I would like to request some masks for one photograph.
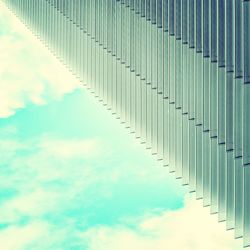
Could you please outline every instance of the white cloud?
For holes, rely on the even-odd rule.
[[[153,211],[138,218],[121,218],[120,223],[114,226],[104,226],[94,227],[84,232],[79,232],[74,221],[71,225],[64,216],[63,218],[66,230],[69,234],[64,234],[56,226],[56,231],[46,228],[54,225],[48,221],[38,225],[32,221],[44,221],[43,216],[47,214],[55,216],[67,210],[69,205],[79,202],[81,209],[85,206],[90,207],[96,200],[100,203],[100,197],[107,195],[107,185],[114,189],[116,183],[122,182],[128,185],[128,193],[133,191],[129,190],[129,180],[138,182],[138,185],[152,185],[152,189],[159,182],[164,184],[167,180],[162,171],[147,170],[144,165],[140,166],[115,164],[109,162],[110,156],[104,162],[102,157],[104,153],[103,148],[109,152],[101,142],[95,139],[64,139],[51,135],[47,135],[42,137],[22,142],[14,138],[1,139],[0,145],[5,145],[0,151],[4,154],[9,151],[13,152],[8,159],[8,168],[1,168],[0,183],[0,188],[17,188],[18,194],[10,199],[6,199],[1,205],[0,223],[9,224],[7,228],[0,230],[0,245],[5,247],[4,250],[27,249],[63,249],[61,241],[75,239],[78,249],[95,250],[206,250],[232,250],[241,249],[241,241],[233,239],[233,231],[227,232],[223,223],[219,224],[215,215],[210,215],[207,208],[203,208],[201,202],[188,198],[184,208],[176,211]],[[25,226],[19,226],[21,218],[28,218],[31,222]],[[15,132],[15,127],[9,127],[5,130],[12,136]],[[84,220],[89,214],[84,214],[71,220]],[[95,165],[95,161],[101,161],[100,166]],[[21,155],[15,154],[21,150]],[[28,248],[30,243],[34,248]],[[13,237],[18,239],[12,242]],[[56,238],[51,239],[50,234]],[[95,191],[96,186],[99,193]]]
[[[36,240],[43,240],[41,236],[41,235],[45,235],[48,229],[48,225],[46,223],[42,222],[34,222],[25,226],[12,226],[0,233],[0,241],[1,249],[6,250],[18,250],[23,249],[26,247],[32,242]]]
[[[0,118],[8,117],[15,114],[16,110],[23,108],[30,103],[37,105],[42,105],[52,98],[56,99],[80,87],[80,83],[71,74],[41,43],[11,12],[7,9],[3,3],[0,3],[0,52],[1,56],[0,65],[0,98],[1,102],[0,109]]]
[[[8,164],[10,160],[14,158],[18,150],[22,150],[25,149],[26,145],[25,145],[19,141],[11,139],[7,138],[9,139],[0,139],[0,160],[1,158],[0,168],[1,170],[1,166],[5,165],[3,164]]]
[[[127,173],[126,179],[137,181],[141,185],[149,179],[153,189],[154,183],[167,181],[162,176],[152,175],[152,169],[147,172],[144,166],[113,165],[103,161],[101,167],[97,167],[92,160],[102,160],[101,156],[104,152],[100,150],[105,146],[99,140],[64,139],[49,135],[23,142],[8,139],[2,140],[1,144],[5,143],[6,147],[1,150],[8,152],[12,147],[12,154],[16,154],[17,150],[22,150],[22,155],[8,158],[9,164],[7,169],[12,170],[11,174],[2,170],[0,178],[0,188],[13,187],[18,189],[18,195],[6,200],[1,204],[0,223],[10,225],[5,229],[0,230],[0,243],[5,245],[4,250],[27,249],[28,244],[33,244],[33,249],[48,249],[48,245],[53,249],[57,249],[56,244],[62,246],[61,241],[67,239],[69,236],[60,231],[52,231],[54,239],[50,239],[51,229],[44,233],[47,223],[50,227],[54,225],[48,221],[43,224],[34,224],[33,221],[42,221],[44,215],[49,214],[55,216],[68,210],[68,205],[79,202],[81,207],[91,207],[91,203],[95,202],[96,197],[106,197],[107,193],[106,184],[114,188],[113,184],[123,181],[124,173]],[[201,202],[188,198],[183,209],[175,211],[163,211],[159,210],[153,211],[136,218],[121,218],[120,223],[113,226],[95,226],[84,232],[80,232],[75,227],[75,222],[71,225],[69,221],[65,222],[65,228],[70,234],[70,239],[74,238],[79,248],[75,249],[98,250],[210,250],[235,250],[241,248],[241,241],[233,239],[233,231],[227,232],[223,223],[219,224],[215,215],[210,215],[207,208],[203,208]],[[29,218],[30,222],[27,226],[19,226],[21,218]],[[87,218],[88,213],[74,219]],[[16,133],[14,128],[9,128],[10,134]],[[17,239],[16,243],[10,240],[11,235]],[[89,192],[97,187],[99,193]],[[47,238],[49,242],[41,242],[41,238]],[[134,177],[132,173],[134,168]]]
[[[39,146],[41,151],[42,150],[54,157],[63,159],[78,158],[94,157],[99,147],[99,144],[97,140],[89,139],[90,140],[74,139],[67,139],[69,140],[55,138],[51,139],[46,138],[41,140],[41,142]]]
[[[226,231],[225,224],[219,224],[217,221],[217,216],[209,214],[208,208],[203,208],[201,202],[193,199],[195,198],[187,198],[184,208],[174,211],[166,211],[157,215],[146,214],[144,218],[134,218],[134,223],[131,224],[131,218],[128,224],[123,224],[112,227],[102,226],[93,228],[81,234],[81,236],[89,245],[88,250],[169,250],[237,250],[242,248],[242,244],[241,240],[235,240],[233,236],[233,231]]]
[[[18,195],[10,199],[5,200],[1,205],[0,223],[8,223],[16,221],[21,216],[39,216],[49,211],[57,210],[61,208],[61,204],[63,204],[79,193],[83,192],[88,185],[96,181],[97,177],[93,172],[96,171],[86,162],[99,156],[101,152],[100,150],[101,142],[95,139],[63,139],[47,135],[46,136],[35,138],[29,141],[20,142],[16,139],[4,139],[0,140],[0,146],[1,158],[6,160],[0,163],[1,172],[0,179],[0,189],[8,188],[17,189]],[[7,166],[2,163],[9,163]],[[18,155],[18,150],[22,153]]]

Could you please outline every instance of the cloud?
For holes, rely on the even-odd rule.
[[[0,98],[1,102],[0,109],[0,118],[6,118],[15,114],[16,110],[26,107],[28,104],[41,105],[45,104],[52,99],[57,99],[63,96],[64,94],[69,93],[81,87],[79,81],[73,77],[70,73],[41,43],[11,12],[7,9],[3,3],[0,3],[0,52],[1,56],[0,67]]]
[[[8,163],[9,159],[10,159],[14,157],[16,152],[19,150],[24,148],[24,146],[21,142],[9,139],[3,140],[0,139],[0,150],[1,164]]]
[[[43,138],[39,146],[40,150],[42,150],[46,153],[51,155],[51,156],[62,159],[68,159],[81,158],[83,159],[87,157],[94,157],[98,150],[101,150],[97,141],[98,140],[90,139],[84,139],[86,140],[78,139],[70,139],[64,140],[66,139],[52,138]]]
[[[133,212],[151,205],[146,204],[148,191],[156,189],[155,193],[167,186],[165,177],[158,171],[154,171],[143,164],[131,164],[135,160],[129,157],[125,164],[119,155],[111,152],[110,144],[95,138],[63,138],[54,134],[47,134],[34,138],[21,140],[18,136],[20,131],[16,128],[10,126],[3,129],[0,141],[1,148],[0,157],[5,156],[5,161],[0,163],[0,203],[1,207],[0,220],[0,241],[2,236],[6,234],[6,230],[13,229],[13,237],[19,237],[18,233],[22,226],[33,225],[33,221],[41,221],[55,228],[45,234],[38,230],[36,236],[30,239],[30,244],[34,245],[33,249],[86,249],[86,243],[79,235],[79,230],[88,228],[99,223],[109,224],[119,220],[124,213],[133,214]],[[26,241],[21,242],[18,249],[27,250]],[[14,243],[5,243],[9,250],[16,249]],[[41,241],[39,237],[48,238],[48,241]],[[134,202],[126,209],[126,203]],[[149,200],[155,199],[151,192]],[[133,187],[134,192],[130,193],[129,187]],[[155,204],[160,205],[160,197]],[[176,193],[171,191],[170,197]],[[104,216],[111,216],[106,220]],[[61,230],[66,230],[66,235]],[[51,239],[50,234],[55,238]],[[171,200],[171,204],[176,201]]]
[[[146,197],[156,195],[151,200],[143,200],[150,203],[155,199],[162,197],[163,189],[169,188],[173,189],[174,185],[167,186],[168,181],[166,169],[151,168],[145,164],[133,163],[135,159],[128,158],[126,162],[120,161],[116,151],[111,152],[110,146],[97,139],[62,138],[57,135],[49,134],[34,138],[21,141],[18,136],[17,128],[8,126],[0,139],[0,145],[4,145],[0,151],[6,158],[6,166],[0,164],[0,190],[16,189],[16,194],[1,201],[0,226],[0,243],[6,246],[3,250],[55,249],[98,250],[198,250],[230,250],[234,250],[242,248],[240,242],[233,239],[233,231],[225,232],[225,224],[218,224],[217,217],[210,215],[207,209],[202,207],[201,202],[188,198],[185,203],[185,207],[176,211],[165,210],[157,204],[140,211],[136,216],[133,212],[126,215],[129,206]],[[103,222],[100,218],[105,215],[109,216],[117,213],[117,218],[110,224]],[[179,190],[175,192],[171,190],[168,195],[181,196]],[[125,206],[126,212],[118,212],[119,206]],[[28,238],[29,230],[35,232]],[[12,238],[17,238],[18,243],[12,242]],[[166,204],[169,197],[164,197]],[[157,190],[150,194],[149,190]],[[137,150],[132,150],[135,155]],[[1,229],[1,225],[7,226]],[[7,152],[12,152],[8,156]]]
[[[33,217],[40,216],[49,212],[67,208],[67,201],[83,192],[91,183],[96,181],[96,176],[93,169],[89,163],[100,156],[102,143],[96,139],[63,139],[48,134],[43,136],[20,142],[17,138],[9,139],[10,138],[0,139],[0,153],[1,161],[0,168],[1,172],[0,179],[0,190],[16,189],[17,195],[3,201],[1,205],[0,223],[13,223],[23,216]],[[64,207],[60,208],[63,203]]]
[[[101,226],[93,228],[81,234],[82,239],[86,241],[88,245],[88,250],[168,250],[212,250],[233,250],[242,249],[241,241],[233,239],[233,231],[225,231],[225,224],[218,224],[217,220],[217,216],[209,214],[208,208],[203,208],[200,201],[196,201],[193,197],[188,197],[186,201],[184,208],[174,211],[165,211],[160,214],[146,214],[145,216],[138,218],[134,218],[134,222],[132,223],[130,218],[127,223],[122,224],[111,227],[105,226]]]
[[[17,226],[12,226],[4,230],[0,233],[0,241],[1,249],[6,250],[14,250],[27,249],[31,242],[38,241],[44,241],[43,236],[47,234],[49,226],[47,223],[40,221],[35,221],[27,225]]]
[[[0,141],[0,145],[6,145],[2,149],[2,153],[12,152],[7,160],[8,167],[1,166],[0,190],[16,189],[16,195],[5,199],[1,202],[0,225],[8,225],[0,230],[0,242],[5,250],[26,249],[63,249],[110,250],[173,250],[235,250],[241,248],[241,242],[234,240],[233,231],[227,232],[224,224],[218,224],[216,216],[210,215],[208,209],[202,207],[201,201],[196,201],[190,197],[186,199],[184,208],[174,211],[166,210],[156,207],[149,207],[138,215],[130,214],[118,214],[114,224],[91,224],[91,218],[97,214],[102,213],[101,209],[108,209],[109,214],[116,213],[119,206],[119,201],[111,203],[113,194],[118,188],[118,193],[126,186],[126,194],[134,198],[128,199],[121,192],[120,196],[128,202],[135,202],[133,193],[138,191],[139,186],[143,188],[147,187],[156,188],[159,183],[165,183],[166,179],[160,172],[152,174],[152,170],[142,165],[135,166],[117,162],[111,163],[103,148],[109,152],[109,148],[101,141],[93,139],[62,138],[49,134],[22,142],[12,136],[19,131],[12,127],[7,127],[6,132],[11,138],[6,137]],[[11,240],[11,236],[17,238],[17,243]],[[133,186],[136,182],[138,186]]]

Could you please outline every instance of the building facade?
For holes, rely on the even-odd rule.
[[[211,213],[218,213],[218,221],[226,221],[226,229],[235,229],[235,238],[243,237],[244,247],[250,246],[250,1],[238,0],[4,0],[6,4],[44,43],[94,94],[105,107],[111,110],[115,117],[149,149],[178,178],[182,178],[183,185],[189,185],[190,192],[196,192],[197,199],[203,199],[203,206],[210,206]]]

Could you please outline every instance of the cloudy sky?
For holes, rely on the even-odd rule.
[[[201,201],[196,201],[173,175],[168,173],[168,169],[161,166],[149,153],[116,119],[98,103],[92,94],[85,89],[22,24],[4,5],[0,2],[0,179],[0,250],[173,250],[235,250],[241,248],[241,240],[233,240],[233,231],[226,231],[224,223],[219,224],[215,215],[209,215],[209,208],[202,208]]]

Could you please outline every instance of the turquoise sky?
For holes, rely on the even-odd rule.
[[[19,226],[26,226],[39,219],[39,223],[45,223],[54,228],[56,234],[61,232],[62,228],[70,232],[67,239],[53,242],[59,249],[82,249],[83,245],[82,239],[77,239],[77,232],[84,231],[96,226],[121,224],[123,219],[136,216],[141,216],[147,213],[159,213],[164,210],[169,209],[173,210],[183,206],[183,190],[179,184],[174,181],[172,176],[167,174],[167,169],[162,168],[140,144],[117,122],[108,111],[103,111],[92,97],[81,89],[66,95],[59,101],[52,101],[43,106],[28,105],[25,109],[20,110],[13,116],[0,120],[1,131],[1,140],[19,144],[8,148],[2,148],[1,154],[4,160],[1,166],[0,186],[1,192],[0,204],[4,207],[10,208],[5,215],[0,216],[1,221],[0,226],[2,230],[14,225]],[[81,148],[77,148],[78,152],[72,152],[78,145],[83,147],[81,155]],[[64,158],[64,151],[63,146],[69,155]],[[28,249],[34,249],[35,241]],[[15,203],[17,199],[21,206]],[[22,203],[28,202],[27,206]]]
[[[0,52],[4,60],[0,64],[0,97],[2,104],[0,111],[0,250],[88,250],[119,250],[212,249],[216,250],[237,249],[231,235],[226,234],[223,228],[217,228],[216,218],[211,216],[191,199],[186,197],[186,189],[180,185],[181,181],[176,179],[154,158],[114,116],[102,106],[93,95],[82,87],[42,46],[8,11],[3,4],[0,4]],[[197,235],[197,227],[207,230],[207,234]]]

